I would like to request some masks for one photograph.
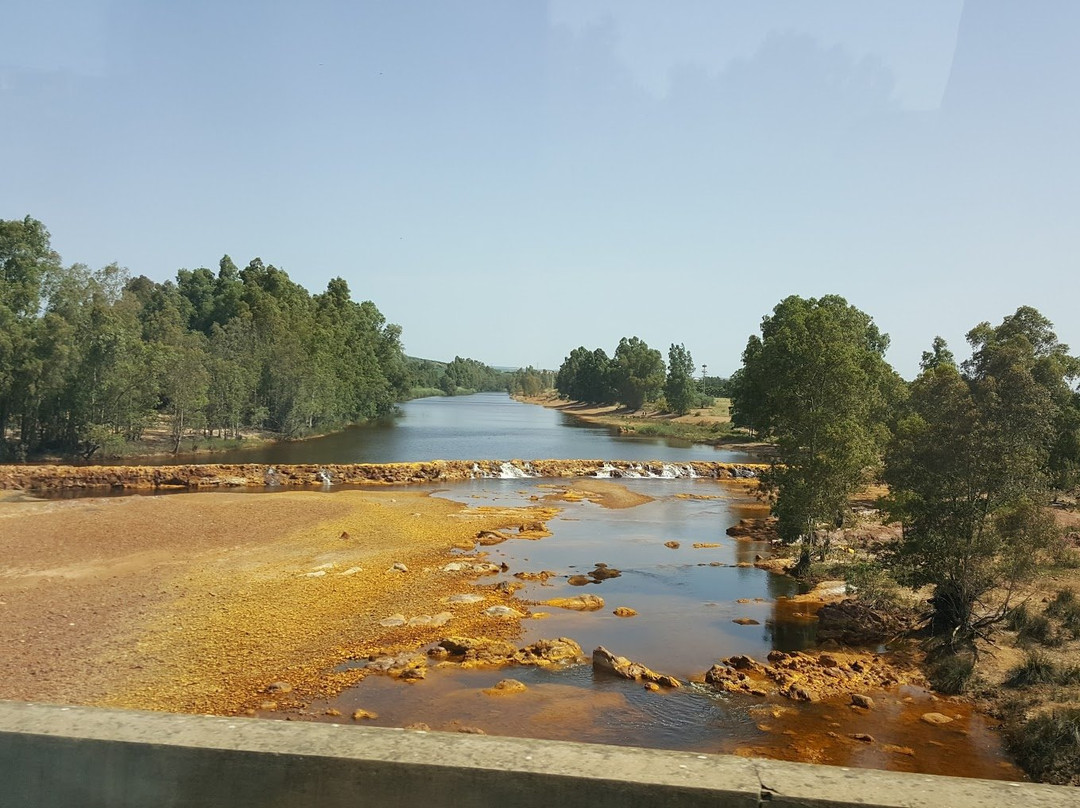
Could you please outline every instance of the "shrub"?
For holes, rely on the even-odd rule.
[[[1006,742],[1017,761],[1034,780],[1059,785],[1080,785],[1080,708],[1069,708],[1038,716],[1024,723],[1018,722],[1011,723],[1006,730]]]
[[[1028,653],[1024,663],[1011,671],[1005,683],[1009,687],[1021,688],[1039,684],[1053,684],[1057,682],[1059,674],[1054,663],[1043,654],[1036,651]]]
[[[1080,601],[1071,589],[1061,589],[1052,602],[1046,607],[1046,614],[1058,619],[1065,630],[1069,632],[1074,639],[1080,636]]]
[[[956,654],[945,653],[930,665],[928,672],[928,677],[933,688],[941,693],[950,694],[961,694],[969,689],[974,679],[975,661],[974,657],[971,653],[961,652]]]

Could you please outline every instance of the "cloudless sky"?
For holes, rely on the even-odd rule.
[[[66,263],[120,264],[162,282],[182,267],[215,266],[225,252],[241,267],[258,255],[316,293],[335,275],[401,325],[409,354],[448,361],[457,353],[496,365],[554,367],[578,344],[612,351],[621,336],[636,335],[663,351],[681,341],[713,375],[735,371],[747,337],[783,296],[840,294],[870,314],[893,339],[888,358],[908,378],[937,333],[963,357],[965,332],[983,319],[996,323],[1023,304],[1036,306],[1055,323],[1059,337],[1080,352],[1080,3],[1000,0],[840,0],[756,2],[611,0],[352,2],[1,0],[0,5],[0,217],[42,219]]]

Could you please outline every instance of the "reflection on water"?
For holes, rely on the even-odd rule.
[[[485,459],[579,459],[685,461],[694,460],[746,462],[746,453],[666,439],[619,436],[615,429],[587,424],[558,411],[514,401],[506,393],[485,393],[462,397],[417,399],[400,405],[401,415],[314,439],[218,453],[153,457],[142,461],[157,464],[200,462],[231,463],[374,463]]]
[[[406,683],[373,674],[333,701],[312,704],[310,719],[332,720],[321,714],[331,707],[347,717],[358,707],[379,713],[375,725],[402,727],[422,723],[437,731],[481,730],[489,734],[598,742],[708,752],[750,754],[823,763],[1018,780],[1023,774],[1007,763],[988,722],[964,705],[938,700],[922,689],[908,687],[873,693],[875,710],[857,710],[844,699],[812,704],[715,692],[695,683],[677,690],[649,692],[639,684],[594,673],[588,664],[557,671],[514,667],[491,670],[431,669],[424,681]],[[587,592],[604,598],[604,610],[584,613],[533,605],[551,615],[545,620],[525,620],[522,644],[546,637],[572,636],[588,653],[598,645],[685,681],[724,657],[743,653],[762,659],[772,649],[795,650],[813,645],[815,624],[805,605],[786,599],[798,591],[793,579],[738,565],[768,552],[766,544],[729,539],[724,530],[746,513],[742,489],[702,480],[627,480],[626,487],[654,499],[632,508],[609,510],[586,501],[562,503],[562,514],[547,525],[554,535],[538,541],[512,540],[490,548],[489,560],[507,564],[509,571],[495,580],[513,580],[513,572],[552,570],[560,575],[545,583],[529,582],[517,595],[532,603]],[[450,485],[441,495],[474,505],[519,505],[552,491],[549,485],[535,480],[482,480]],[[569,585],[568,576],[593,570],[599,562],[621,570],[621,576],[582,588]],[[519,680],[529,688],[522,693],[491,695],[483,691],[506,677]],[[918,716],[935,710],[958,718],[945,728],[928,726]],[[638,617],[620,619],[610,612],[619,605],[636,609]],[[716,497],[705,499],[678,499],[679,492]],[[736,617],[758,620],[758,625],[736,625]],[[873,742],[854,739],[854,734],[873,735]],[[693,548],[694,542],[719,546]]]

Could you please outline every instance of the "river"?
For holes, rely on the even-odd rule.
[[[846,698],[811,704],[721,693],[695,685],[656,695],[635,683],[594,675],[588,664],[555,671],[521,668],[498,670],[434,669],[424,681],[409,683],[372,675],[331,701],[312,704],[300,719],[339,722],[359,707],[378,712],[377,724],[394,727],[423,723],[435,729],[626,744],[707,752],[726,752],[878,768],[1022,780],[1022,773],[1008,762],[990,722],[963,703],[943,700],[918,687],[874,692],[875,710],[854,710]],[[546,619],[524,621],[522,644],[543,637],[573,637],[588,653],[598,645],[685,680],[726,656],[745,653],[761,660],[772,650],[814,648],[814,623],[789,607],[797,582],[745,564],[769,546],[730,538],[724,531],[741,517],[764,512],[743,489],[708,479],[671,479],[626,479],[618,481],[645,500],[634,507],[614,510],[588,501],[559,502],[560,513],[548,523],[552,536],[536,541],[513,540],[489,549],[491,561],[507,565],[503,575],[476,581],[481,587],[498,581],[515,582],[514,573],[553,570],[556,576],[545,582],[529,581],[517,596],[525,604],[585,592],[599,594],[607,602],[603,611],[583,613],[550,608]],[[334,463],[490,459],[589,459],[679,462],[694,460],[747,462],[745,453],[663,439],[628,437],[554,410],[513,401],[508,395],[491,393],[466,397],[418,399],[404,404],[398,417],[315,439],[214,454],[163,458],[162,462]],[[561,482],[538,479],[486,479],[445,484],[431,493],[472,505],[521,506],[547,499]],[[619,570],[620,576],[581,588],[570,585],[570,576],[586,573],[600,563]],[[485,689],[510,676],[527,684],[526,692],[505,698],[486,695]],[[919,715],[945,710],[956,719],[946,728],[927,726]],[[611,613],[615,605],[634,608],[638,616],[626,620]]]
[[[375,463],[491,459],[589,459],[682,462],[697,460],[747,462],[747,453],[671,439],[622,436],[613,428],[591,424],[559,411],[513,400],[506,393],[482,393],[460,397],[415,399],[400,405],[400,414],[321,437],[259,446],[248,449],[202,454],[154,456],[138,462],[160,465],[178,463]]]

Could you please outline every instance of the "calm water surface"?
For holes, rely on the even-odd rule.
[[[746,462],[746,453],[669,439],[619,436],[616,429],[588,424],[559,411],[515,401],[504,393],[484,393],[463,397],[418,399],[401,404],[401,415],[314,439],[219,453],[153,457],[144,462],[158,464],[185,462],[246,463],[373,463],[489,459],[552,459],[652,460],[674,462],[697,460]]]
[[[480,729],[489,734],[598,742],[692,751],[736,753],[845,765],[1018,780],[1023,774],[1008,762],[988,721],[963,704],[941,701],[920,688],[909,687],[871,693],[878,706],[869,712],[852,708],[846,698],[812,704],[718,693],[700,684],[660,693],[645,691],[640,684],[595,674],[588,664],[555,671],[524,667],[489,670],[431,669],[424,681],[407,683],[374,674],[330,702],[312,704],[309,720],[337,720],[320,715],[331,707],[346,716],[359,707],[379,713],[376,725],[399,727],[421,722],[436,730]],[[709,480],[619,480],[619,484],[654,499],[632,508],[612,510],[587,502],[554,501],[563,510],[547,524],[553,535],[539,541],[513,540],[487,548],[489,560],[509,566],[508,572],[478,580],[482,586],[513,578],[514,572],[550,570],[558,574],[545,584],[530,581],[516,596],[528,603],[586,593],[602,596],[606,606],[597,612],[574,612],[538,605],[528,607],[551,615],[545,619],[524,621],[521,645],[545,637],[572,637],[589,653],[598,645],[686,681],[724,657],[745,653],[762,660],[771,649],[795,650],[814,646],[816,622],[799,616],[798,607],[785,599],[798,592],[795,580],[736,564],[769,552],[767,545],[730,539],[724,530],[740,518],[760,510],[740,489]],[[452,484],[437,494],[473,505],[529,505],[557,493],[551,480],[476,480]],[[580,587],[568,584],[569,575],[591,571],[598,562],[620,570],[621,576]],[[515,678],[529,686],[525,693],[495,697],[482,692],[503,678]],[[918,719],[931,710],[958,716],[952,725],[932,728]],[[636,609],[638,617],[618,618],[610,612],[619,605]],[[849,737],[856,732],[874,735],[872,745]],[[737,616],[758,620],[758,625],[735,625]],[[889,751],[888,744],[909,749],[912,754]],[[679,541],[679,549],[666,548],[664,542]],[[720,545],[694,549],[694,542]]]

